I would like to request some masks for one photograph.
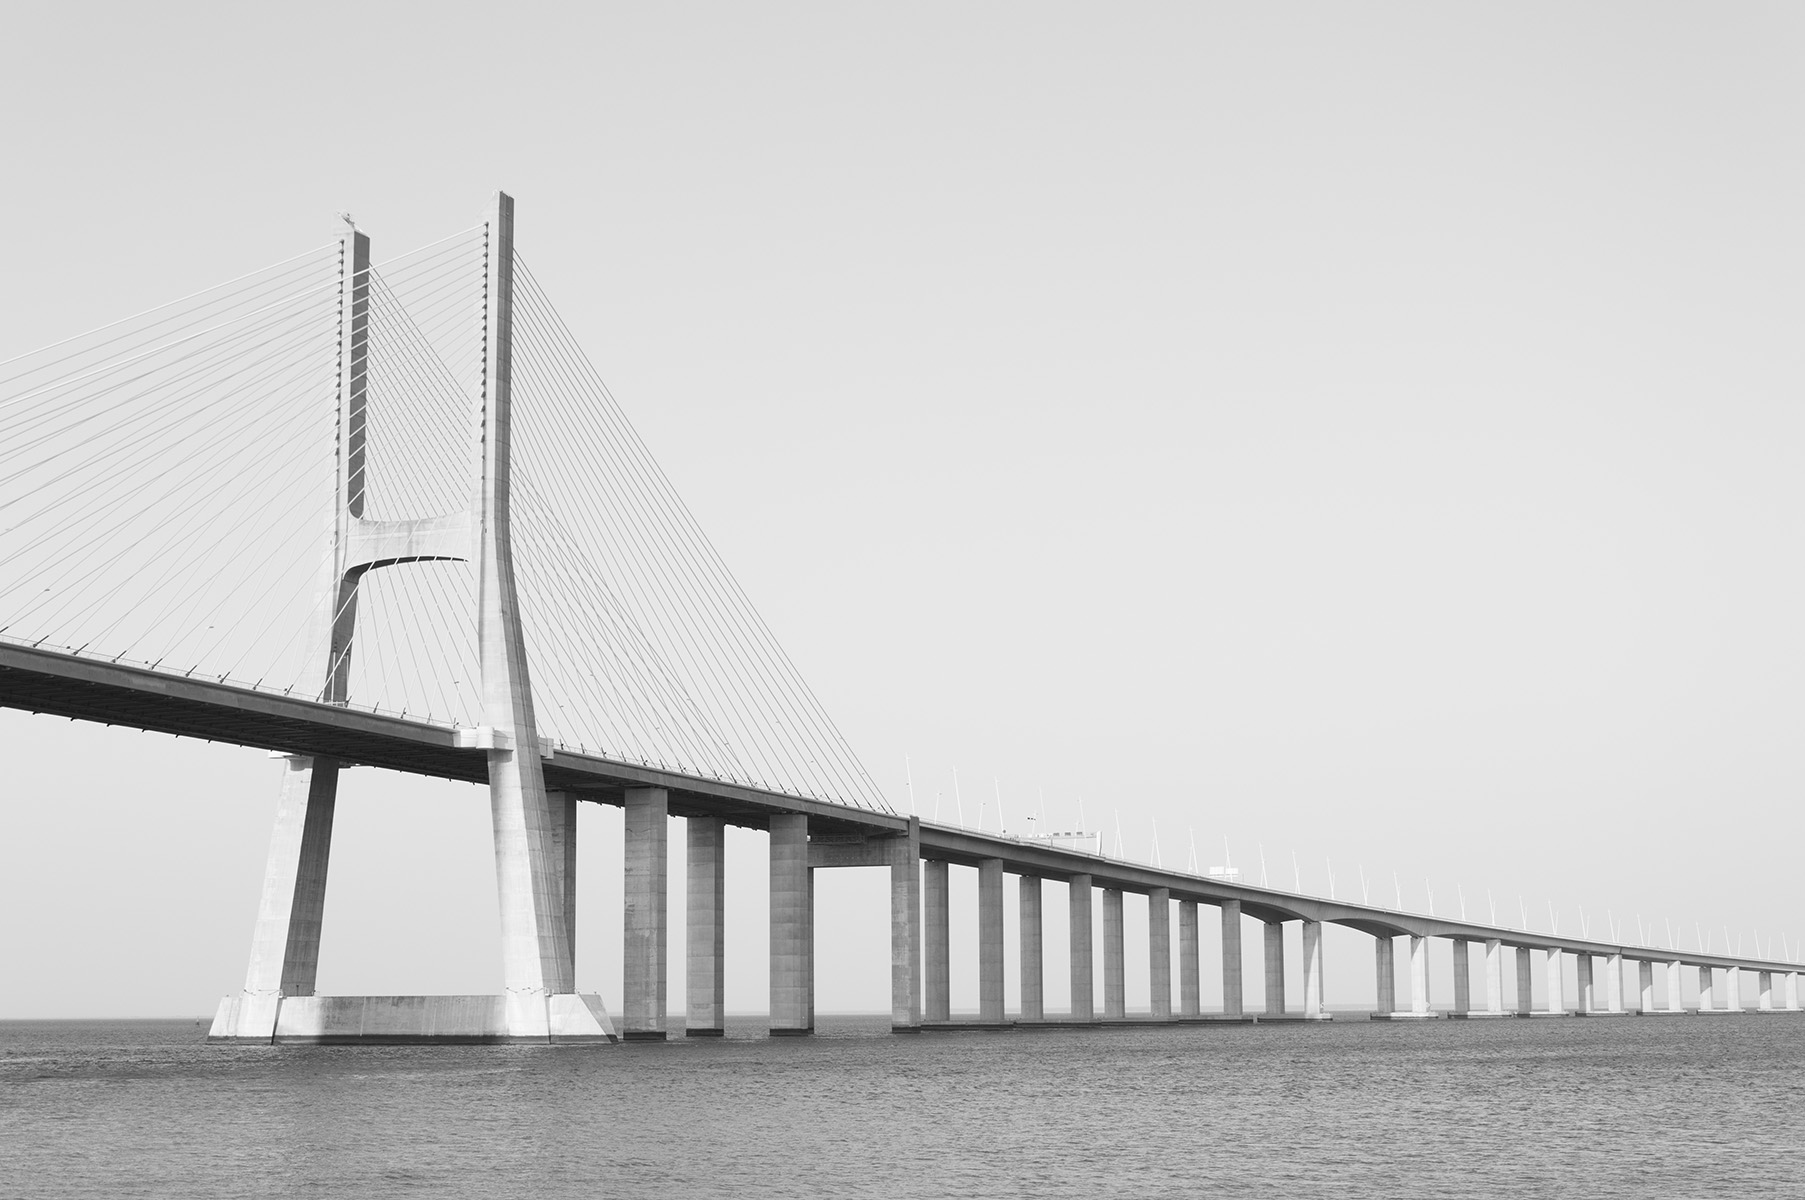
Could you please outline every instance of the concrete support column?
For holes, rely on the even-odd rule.
[[[1772,972],[1764,970],[1757,972],[1758,990],[1758,1011],[1768,1012],[1773,1010],[1772,995]]]
[[[1304,920],[1302,924],[1302,945],[1304,996],[1304,1015],[1306,1019],[1319,1020],[1326,1019],[1323,940],[1323,924],[1318,921]]]
[[[1785,975],[1784,998],[1786,1011],[1798,1011],[1800,1007],[1798,983],[1798,972],[1789,972]]]
[[[924,923],[924,1020],[928,1022],[947,1022],[950,1018],[950,902],[949,863],[930,859],[922,863]]]
[[[1486,1012],[1500,1016],[1503,1012],[1502,943],[1497,939],[1489,939],[1485,944]]]
[[[1088,1023],[1094,1019],[1093,994],[1094,967],[1092,949],[1091,876],[1087,874],[1073,875],[1068,884],[1070,953],[1069,958],[1071,1020]]]
[[[812,880],[808,852],[808,819],[805,815],[782,814],[769,817],[770,833],[770,1032],[777,1036],[808,1034],[813,1029],[813,947]]]
[[[718,818],[693,816],[686,819],[687,854],[686,1037],[721,1037],[724,1030],[724,871],[725,822]]]
[[[1431,1013],[1431,1000],[1427,937],[1410,935],[1410,948],[1411,1012],[1421,1015]]]
[[[1105,1020],[1121,1020],[1125,1018],[1125,965],[1122,891],[1105,887],[1103,891],[1103,927]]]
[[[1397,1011],[1395,988],[1395,938],[1389,935],[1375,936],[1375,955],[1376,1013],[1387,1015]]]
[[[1697,1011],[1704,1012],[1712,1011],[1713,968],[1705,965],[1700,965],[1697,969],[1698,997]]]
[[[890,839],[892,945],[892,1030],[919,1031],[922,1018],[921,974],[921,868],[919,858],[919,820],[911,816],[907,835]]]
[[[1471,1008],[1470,985],[1471,980],[1469,950],[1468,940],[1456,938],[1453,942],[1453,1012],[1458,1015],[1470,1014]]]
[[[1642,959],[1638,963],[1639,1003],[1639,1012],[1646,1014],[1655,1011],[1653,963]]]
[[[1732,966],[1726,969],[1725,1000],[1725,1009],[1732,1012],[1741,1012],[1743,1009],[1740,982],[1740,967]]]
[[[1191,1020],[1200,1016],[1200,980],[1198,906],[1195,900],[1181,900],[1179,904],[1179,972],[1180,1016]]]
[[[1025,1021],[1041,1021],[1045,1020],[1044,1007],[1042,891],[1040,878],[1023,875],[1019,880],[1018,903],[1018,934],[1020,945],[1020,1018]]]
[[[979,989],[979,1022],[1000,1024],[1004,1018],[1004,962],[1003,863],[1001,859],[982,859],[979,865],[978,895]]]
[[[553,861],[558,864],[557,881],[562,897],[564,922],[567,929],[565,975],[575,983],[575,965],[577,860],[577,831],[576,812],[577,800],[574,794],[562,792],[547,793]]]
[[[1517,947],[1516,952],[1516,969],[1517,1013],[1527,1017],[1533,1010],[1532,998],[1533,994],[1532,955],[1530,947]]]
[[[1623,958],[1621,952],[1606,955],[1606,1008],[1609,1013],[1624,1013],[1623,976]]]
[[[1265,922],[1264,927],[1264,953],[1265,1011],[1268,1016],[1282,1016],[1285,1012],[1285,975],[1283,922]]]
[[[1667,993],[1666,1012],[1674,1014],[1683,1013],[1682,996],[1682,963],[1674,959],[1666,964],[1666,981]]]
[[[1595,1004],[1593,974],[1593,956],[1588,952],[1583,952],[1576,955],[1576,975],[1577,1009],[1580,1014],[1588,1014],[1594,1011]]]
[[[1239,900],[1226,900],[1221,903],[1222,1007],[1224,1015],[1238,1017],[1244,1014],[1242,927],[1242,906]]]
[[[315,988],[339,767],[334,759],[291,756],[286,758],[244,989],[244,1001],[236,1032],[240,1037],[273,1038],[279,996],[313,996]]]
[[[1170,1020],[1172,1015],[1171,996],[1170,891],[1166,888],[1154,888],[1148,893],[1150,1007],[1154,1020]]]
[[[666,1037],[668,931],[667,927],[668,795],[664,788],[631,788],[625,794],[623,941],[623,1011],[620,1032],[624,1040],[662,1040]],[[806,868],[806,832],[801,859]]]
[[[1545,950],[1546,966],[1546,1012],[1560,1014],[1565,1012],[1564,989],[1560,950],[1555,948]]]

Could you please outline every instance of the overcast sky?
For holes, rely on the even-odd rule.
[[[1012,824],[1041,801],[1055,824],[1087,821],[1144,858],[1156,823],[1166,864],[1266,861],[1273,882],[1357,895],[1363,869],[1378,898],[1450,914],[1548,917],[1655,922],[1799,939],[1805,413],[1800,406],[1805,14],[1782,4],[1238,5],[204,6],[170,3],[108,12],[39,5],[11,11],[0,53],[0,214],[11,235],[0,307],[0,359],[319,245],[349,209],[385,256],[472,225],[497,187],[517,196],[520,247],[728,562],[899,809],[907,754],[924,810],[959,768],[967,820],[999,785]],[[278,770],[259,752],[0,712],[0,1016],[203,1014],[241,984]],[[486,800],[479,788],[357,771],[346,777],[338,812],[320,989],[346,993],[495,991],[501,985]],[[837,872],[820,879],[819,1009],[887,1009],[888,906],[881,872]],[[619,1004],[619,812],[585,809],[578,982]],[[730,841],[729,1009],[765,1007],[764,836]],[[975,873],[955,870],[954,1007],[975,1006]],[[1371,1000],[1370,938],[1337,930],[1330,942],[1330,1003]],[[1064,1007],[1063,888],[1048,892],[1048,1005]],[[682,999],[681,861],[672,865],[672,1005]],[[1131,935],[1129,1004],[1146,1004],[1145,947]]]

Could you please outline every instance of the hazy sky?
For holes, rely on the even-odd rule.
[[[1800,408],[1805,14],[1785,4],[1209,5],[232,6],[18,7],[0,44],[0,213],[12,234],[0,304],[0,359],[319,245],[349,209],[385,256],[472,225],[497,187],[516,195],[521,249],[780,638],[899,808],[907,753],[924,808],[959,768],[969,820],[998,779],[1012,818],[1039,801],[1060,825],[1086,816],[1143,857],[1157,820],[1165,861],[1265,858],[1273,880],[1358,894],[1357,870],[1419,910],[1432,880],[1437,911],[1516,915],[1656,920],[1798,939],[1805,646],[1805,414]],[[241,983],[278,776],[263,753],[4,712],[0,735],[12,749],[0,799],[0,1016],[202,1014]],[[486,991],[500,987],[486,798],[477,788],[363,772],[341,789],[320,988],[343,993]],[[819,1008],[886,1009],[889,924],[881,872],[821,874]],[[619,812],[585,807],[578,982],[619,1004]],[[763,835],[730,840],[729,1008],[766,1003]],[[975,873],[955,870],[954,1007],[975,1005]],[[1341,929],[1330,936],[1330,1003],[1371,999],[1370,939]],[[1064,1006],[1063,888],[1048,892],[1048,1005]],[[1146,1003],[1144,908],[1130,900],[1130,1005]],[[672,1005],[682,999],[681,861],[672,870]]]

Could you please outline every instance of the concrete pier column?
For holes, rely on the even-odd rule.
[[[1431,1000],[1428,955],[1429,937],[1410,935],[1410,946],[1411,1012],[1421,1015],[1431,1013]]]
[[[1264,923],[1264,955],[1265,1011],[1268,1016],[1282,1016],[1285,1012],[1284,930],[1282,922],[1268,922]]]
[[[557,867],[556,875],[563,902],[563,916],[567,932],[565,974],[575,983],[576,900],[577,876],[577,834],[576,795],[564,792],[547,792],[547,805],[550,818],[551,856]]]
[[[1105,1020],[1121,1020],[1125,1018],[1125,960],[1123,918],[1123,897],[1120,889],[1104,888],[1103,893],[1103,927]]]
[[[1765,1012],[1773,1010],[1772,993],[1772,972],[1763,970],[1757,973],[1758,993],[1758,1010]]]
[[[687,861],[686,1013],[685,1035],[691,1037],[722,1037],[724,1027],[724,871],[725,822],[718,818],[693,816],[686,819]]]
[[[1577,1011],[1581,1014],[1592,1013],[1595,1005],[1593,971],[1593,956],[1589,953],[1578,953],[1576,957],[1576,975]]]
[[[1170,890],[1166,888],[1152,888],[1148,894],[1150,1007],[1154,1020],[1170,1020],[1172,1016],[1171,993]]]
[[[1020,958],[1020,1018],[1025,1021],[1041,1021],[1045,1019],[1044,1008],[1042,888],[1040,878],[1024,875],[1019,879],[1018,902],[1018,930]]]
[[[1238,1017],[1244,1014],[1242,926],[1242,903],[1237,900],[1226,900],[1221,903],[1222,1009],[1225,1015]]]
[[[1683,1013],[1682,996],[1682,963],[1676,959],[1666,963],[1666,985],[1667,991],[1666,1012],[1674,1014]]]
[[[1387,1015],[1397,1011],[1395,987],[1395,938],[1389,935],[1375,936],[1376,1013]]]
[[[1623,974],[1623,958],[1621,952],[1606,955],[1606,984],[1605,993],[1606,1011],[1613,1013],[1624,1013]]]
[[[812,878],[808,854],[808,817],[796,813],[770,816],[770,935],[769,942],[770,1032],[776,1036],[808,1034],[813,1029],[813,941]]]
[[[1743,1011],[1740,981],[1740,967],[1732,966],[1725,970],[1726,977],[1725,990],[1725,1007],[1727,1011],[1738,1012]]]
[[[1304,996],[1304,1015],[1307,1020],[1326,1020],[1323,939],[1323,922],[1306,920],[1302,924],[1302,945]]]
[[[1528,1016],[1533,1010],[1532,998],[1533,994],[1532,955],[1530,947],[1517,947],[1516,952],[1516,972],[1517,1012],[1523,1016]]]
[[[620,1033],[624,1040],[663,1040],[666,1035],[668,958],[667,895],[668,855],[668,794],[664,788],[630,788],[625,791],[623,941],[623,1006]],[[806,869],[806,835],[804,831],[801,862]]]
[[[979,971],[979,1022],[1000,1024],[1004,1018],[1004,962],[1003,863],[1001,859],[982,859],[979,865],[978,895]]]
[[[1784,991],[1784,1002],[1786,1011],[1798,1011],[1800,1007],[1798,981],[1798,972],[1789,972],[1785,974]]]
[[[1486,1012],[1500,1016],[1503,1012],[1502,943],[1497,939],[1489,939],[1485,944]]]
[[[293,756],[286,757],[245,983],[235,1026],[226,1033],[241,1038],[268,1039],[274,1036],[279,1001],[282,996],[312,996],[315,990],[331,837],[339,769],[334,759]]]
[[[1068,883],[1070,952],[1069,959],[1071,1020],[1079,1022],[1091,1022],[1094,1018],[1091,893],[1093,880],[1089,874],[1073,875]]]
[[[889,851],[891,883],[892,955],[892,1030],[909,1031],[919,1030],[922,1018],[921,971],[921,868],[919,858],[919,820],[911,816],[907,835],[890,839]]]
[[[1179,972],[1180,1014],[1182,1018],[1193,1019],[1201,1015],[1198,906],[1195,900],[1181,900],[1179,904]]]
[[[1544,1011],[1554,1014],[1565,1013],[1564,988],[1560,949],[1550,948],[1545,951],[1546,998]]]
[[[1638,963],[1639,1003],[1639,1012],[1646,1014],[1655,1011],[1653,963],[1642,959]]]
[[[1713,967],[1701,965],[1697,969],[1698,997],[1697,1009],[1701,1012],[1711,1011],[1713,1007],[1712,1001],[1713,981]]]
[[[922,863],[924,923],[924,1020],[928,1022],[947,1022],[950,1018],[950,901],[949,864],[944,861],[930,860]]]
[[[1460,1015],[1470,1014],[1471,1009],[1470,985],[1471,979],[1469,949],[1469,941],[1457,938],[1453,942],[1453,1013]]]

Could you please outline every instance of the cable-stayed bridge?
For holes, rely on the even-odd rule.
[[[687,819],[687,1033],[720,1033],[724,993],[724,831],[728,823],[769,832],[772,1033],[807,1033],[813,1026],[813,870],[871,865],[890,869],[893,1025],[901,1031],[949,1025],[949,867],[977,869],[981,1025],[1044,1022],[1042,881],[1065,883],[1071,918],[1071,1022],[1124,1021],[1124,895],[1146,896],[1155,1020],[1326,1018],[1322,925],[1336,922],[1374,936],[1379,1016],[1433,1016],[1427,939],[1452,940],[1454,1015],[1528,1015],[1538,966],[1549,1012],[1565,1012],[1563,958],[1574,958],[1579,1013],[1680,1011],[1682,970],[1696,970],[1701,1012],[1740,1011],[1743,971],[1756,975],[1756,1010],[1798,1011],[1797,966],[1765,949],[1748,958],[1531,932],[1312,897],[1103,856],[1051,840],[971,831],[901,815],[886,801],[671,487],[513,244],[513,201],[500,195],[479,224],[401,257],[379,261],[356,228],[312,252],[0,365],[0,704],[23,709],[266,748],[287,758],[245,983],[220,1006],[214,1037],[253,1040],[663,1038],[666,1029],[668,817]],[[359,764],[490,785],[506,993],[495,997],[324,997],[314,994],[338,773]],[[617,804],[626,810],[623,997],[619,1021],[573,987],[577,803]],[[1199,985],[1199,905],[1218,909],[1223,959],[1221,1000],[1206,1017]],[[1004,874],[1019,875],[1021,1010],[1004,1012]],[[1245,921],[1262,926],[1265,1012],[1247,1013],[1242,991]],[[1301,1008],[1286,1009],[1285,923],[1302,923]],[[1093,897],[1100,894],[1103,1000],[1096,1009]],[[1409,937],[1405,995],[1398,997],[1395,938]],[[1637,1005],[1625,1004],[1625,963],[1636,963]],[[1470,947],[1482,947],[1481,986],[1474,991]]]

